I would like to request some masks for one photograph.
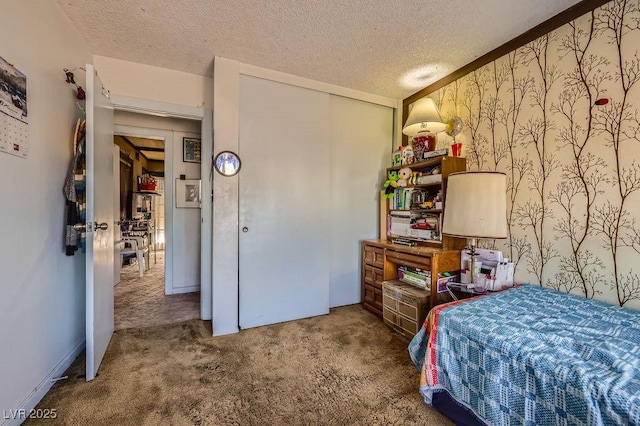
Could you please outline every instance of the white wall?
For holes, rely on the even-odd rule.
[[[213,102],[212,78],[142,64],[106,57],[96,55],[94,59],[96,67],[106,87],[114,94],[124,95],[137,98],[188,106],[212,108]]]
[[[4,203],[0,213],[0,362],[0,409],[32,408],[50,387],[50,376],[62,373],[84,345],[85,320],[84,255],[65,256],[63,239],[64,203],[62,189],[71,158],[73,125],[78,112],[71,86],[65,83],[63,68],[74,68],[92,62],[93,55],[88,46],[59,9],[55,2],[31,0],[3,0],[0,18],[0,55],[26,74],[30,149],[28,160],[0,153],[0,199]],[[84,72],[76,71],[77,81],[84,83]]]
[[[173,254],[172,267],[172,287],[171,294],[198,291],[200,290],[200,209],[175,208],[175,200],[172,206],[173,211],[172,250]],[[182,145],[183,137],[189,137],[200,138],[201,121],[159,117],[120,111],[116,111],[114,118],[115,124],[120,125],[171,131],[173,135],[172,151],[173,157],[172,170],[165,169],[165,179],[175,181],[181,174],[185,174],[187,179],[200,179],[200,163],[189,163],[183,162]],[[175,188],[171,184],[166,188]],[[168,263],[171,259],[165,259]]]

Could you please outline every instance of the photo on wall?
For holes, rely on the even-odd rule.
[[[201,163],[201,139],[193,138],[189,138],[185,137],[183,140],[183,162],[190,162]]]
[[[201,184],[199,179],[176,179],[176,208],[201,208]]]

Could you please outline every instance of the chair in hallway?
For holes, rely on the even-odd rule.
[[[139,277],[143,278],[145,266],[147,270],[150,269],[149,254],[149,245],[147,237],[133,236],[123,236],[120,241],[121,247],[120,246],[121,262],[123,262],[125,256],[131,255],[135,255],[138,264],[139,272]]]

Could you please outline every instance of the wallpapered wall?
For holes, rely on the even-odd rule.
[[[466,126],[457,139],[464,143],[463,152],[470,170],[498,170],[508,175],[508,209],[509,239],[496,241],[495,245],[516,262],[516,279],[521,282],[529,282],[640,310],[640,60],[637,48],[640,44],[640,0],[614,0],[431,94],[444,118],[459,114]],[[438,143],[445,146],[452,140],[442,133]]]

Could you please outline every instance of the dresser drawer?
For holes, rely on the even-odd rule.
[[[425,319],[428,311],[428,301],[429,293],[405,283],[397,280],[392,280],[383,282],[383,318],[386,323],[400,333],[410,338],[417,333]]]
[[[364,298],[363,303],[374,306],[381,314],[383,307],[382,296],[382,291],[379,289],[369,285],[365,284],[364,287]]]
[[[363,308],[382,318],[383,314],[382,310],[378,309],[378,307],[374,305],[367,303],[363,303]]]
[[[365,243],[363,253],[363,259],[364,263],[379,268],[383,268],[384,264],[384,250],[378,247],[367,245]]]
[[[364,275],[363,279],[365,284],[369,284],[370,285],[381,290],[382,288],[382,283],[384,280],[384,275],[383,270],[378,268],[367,265],[364,265],[364,272],[363,270]]]
[[[389,310],[385,307],[383,311],[383,319],[385,323],[392,328],[397,332],[410,339],[419,331],[423,324],[416,321],[410,320],[394,312]]]
[[[384,308],[400,314],[405,317],[415,322],[417,322],[421,319],[420,316],[421,311],[416,304],[408,304],[400,300],[395,299],[387,294],[383,294],[383,304]]]
[[[407,253],[404,253],[392,250],[387,250],[386,256],[388,261],[401,265],[404,265],[409,267],[427,270],[431,269],[431,258]]]

